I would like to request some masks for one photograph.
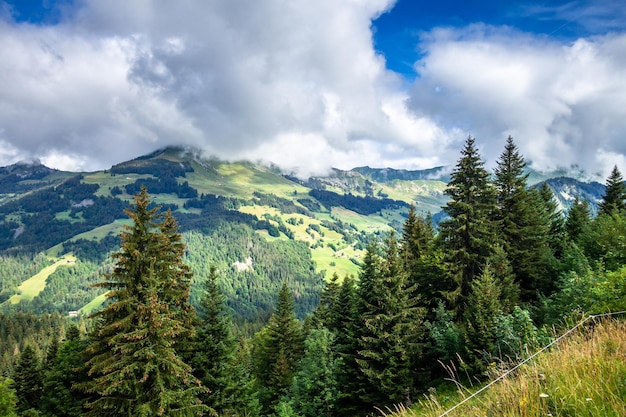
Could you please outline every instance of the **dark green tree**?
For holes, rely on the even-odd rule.
[[[194,346],[195,354],[191,363],[194,369],[194,374],[209,391],[200,396],[204,404],[210,407],[219,415],[235,415],[240,412],[250,416],[249,404],[252,402],[250,390],[250,385],[245,382],[250,380],[249,371],[246,375],[242,374],[242,364],[237,362],[237,344],[232,332],[233,324],[226,308],[226,298],[219,287],[218,282],[218,274],[215,266],[210,266],[209,274],[204,284],[204,295],[200,302],[199,311],[200,324],[196,333],[196,341]]]
[[[430,217],[425,218],[416,215],[414,206],[410,206],[408,215],[403,227],[401,242],[401,256],[403,260],[403,267],[408,275],[409,286],[415,289],[414,297],[419,298],[419,304],[427,310],[427,319],[432,319],[432,313],[445,292],[452,288],[446,287],[446,281],[441,279],[444,274],[442,266],[442,253],[435,245],[435,233]]]
[[[314,316],[316,322],[331,327],[336,323],[342,313],[336,306],[337,301],[340,290],[339,276],[335,273],[334,273],[330,280],[326,282],[324,287],[320,295],[320,300]]]
[[[31,409],[38,410],[42,393],[43,385],[43,378],[39,359],[31,346],[27,345],[23,350],[17,365],[12,376],[17,397],[17,412],[24,412]]]
[[[565,225],[565,230],[570,241],[574,243],[579,244],[582,238],[586,232],[591,220],[591,214],[588,201],[586,200],[580,200],[578,196],[575,199],[573,204],[569,211]]]
[[[273,412],[281,397],[286,394],[291,385],[293,376],[296,370],[297,362],[303,355],[304,348],[303,344],[304,340],[300,324],[295,316],[295,303],[293,295],[284,282],[279,293],[275,308],[267,326],[257,335],[253,354],[255,358],[255,375],[260,387],[259,393],[263,413],[267,414]]]
[[[615,165],[606,181],[606,188],[602,200],[599,205],[599,214],[610,214],[613,210],[622,211],[626,211],[626,185],[621,174],[621,173]]]
[[[59,348],[56,356],[45,376],[43,394],[41,401],[41,409],[44,416],[55,417],[59,416],[70,417],[82,417],[84,412],[83,404],[87,397],[73,387],[88,380],[87,371],[84,365],[83,353],[87,345],[87,341],[81,338],[77,327],[73,325],[67,330],[66,340]]]
[[[158,416],[196,416],[209,409],[199,401],[198,395],[205,390],[192,374],[191,367],[182,360],[177,349],[183,340],[191,335],[192,310],[188,303],[191,274],[182,261],[184,250],[180,235],[174,232],[175,222],[170,212],[160,214],[157,207],[150,208],[151,202],[145,187],[134,198],[134,204],[125,212],[134,223],[121,233],[121,250],[113,254],[115,265],[113,269],[98,286],[107,290],[108,305],[92,316],[96,322],[90,337],[91,342],[87,350],[90,381],[80,386],[95,397],[88,405],[90,409],[88,415],[101,416]]]
[[[295,374],[289,393],[289,399],[297,413],[305,417],[333,417],[337,415],[337,404],[339,396],[339,387],[337,381],[340,360],[335,350],[334,337],[333,333],[324,327],[311,330],[305,342],[305,350],[303,358],[299,362],[298,370]]]
[[[471,292],[468,301],[468,308],[465,315],[465,329],[467,353],[470,365],[474,371],[483,371],[491,358],[496,342],[495,321],[498,316],[502,315],[501,294],[501,287],[497,279],[493,276],[491,268],[488,264],[483,274],[472,282],[471,287]]]
[[[361,396],[365,402],[378,407],[401,403],[407,406],[411,405],[415,379],[414,370],[415,358],[421,354],[421,347],[419,343],[423,330],[424,309],[418,307],[417,300],[413,297],[414,291],[409,285],[408,276],[404,270],[399,251],[399,245],[393,232],[386,241],[382,261],[373,263],[374,269],[378,263],[378,269],[361,275],[360,302],[360,319],[363,327],[357,361],[363,374],[367,377],[373,389]]]
[[[493,245],[497,243],[496,230],[493,220],[496,209],[496,194],[490,179],[490,174],[484,169],[484,164],[476,147],[474,138],[468,137],[461,153],[461,157],[451,175],[451,179],[445,192],[451,199],[443,209],[449,218],[441,222],[439,237],[445,256],[444,260],[448,276],[453,289],[445,294],[458,319],[468,297],[472,280],[481,274],[487,259],[493,251]]]
[[[537,190],[527,190],[527,180],[528,174],[524,173],[526,164],[512,139],[509,135],[504,151],[497,162],[494,183],[496,190],[498,210],[494,213],[499,235],[512,268],[522,292],[522,300],[526,301],[535,300],[538,293],[548,288],[543,282],[547,275],[547,264],[549,257],[547,238],[550,228],[550,224],[546,216],[540,215],[543,207],[541,198]]]
[[[335,348],[339,358],[337,376],[336,375],[339,391],[338,403],[336,412],[338,416],[352,416],[360,414],[364,411],[364,404],[360,396],[369,385],[356,362],[359,348],[359,338],[362,332],[357,307],[357,295],[356,280],[350,276],[346,276],[341,284],[339,292],[331,314],[332,320],[323,324],[333,332],[335,339]],[[366,253],[365,265],[369,262]]]

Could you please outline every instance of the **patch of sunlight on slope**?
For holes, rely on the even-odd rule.
[[[16,304],[23,300],[31,300],[37,296],[45,287],[47,278],[53,273],[54,273],[59,266],[70,264],[76,262],[75,256],[71,254],[66,254],[55,262],[55,263],[44,268],[41,271],[25,281],[18,287],[18,294],[12,296],[9,300],[11,304]]]

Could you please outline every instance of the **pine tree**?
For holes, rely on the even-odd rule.
[[[66,334],[67,339],[59,348],[56,356],[45,376],[43,394],[41,401],[41,410],[45,416],[83,417],[83,402],[88,398],[83,394],[72,387],[88,381],[87,372],[84,366],[84,358],[82,354],[87,345],[87,341],[81,338],[77,326],[71,325]]]
[[[304,349],[302,332],[300,325],[295,316],[295,304],[293,295],[284,282],[279,293],[276,305],[268,324],[257,336],[254,353],[255,359],[255,372],[257,380],[261,386],[260,397],[263,413],[273,412],[281,397],[285,395],[292,382],[292,378],[296,370],[297,361],[301,358]]]
[[[333,327],[334,323],[340,318],[337,316],[343,313],[337,311],[336,305],[338,296],[340,291],[339,276],[335,272],[330,280],[326,282],[324,287],[320,295],[320,300],[317,309],[315,310],[314,317],[315,321],[330,328]]]
[[[204,295],[200,303],[200,324],[196,335],[195,354],[192,363],[194,374],[209,391],[201,396],[202,401],[220,415],[230,414],[240,408],[244,408],[247,394],[243,389],[244,385],[241,380],[233,379],[238,376],[234,369],[237,365],[235,359],[237,345],[232,333],[232,322],[226,310],[226,298],[221,291],[217,283],[218,275],[215,267],[211,266],[206,280],[204,284]]]
[[[158,214],[158,207],[150,208],[151,202],[144,186],[134,198],[134,204],[125,211],[134,223],[121,233],[121,250],[112,255],[116,263],[113,269],[98,286],[108,290],[109,303],[92,317],[96,319],[95,327],[90,336],[91,343],[87,350],[90,380],[81,387],[96,397],[89,405],[89,416],[159,416],[197,416],[208,409],[198,401],[198,396],[204,389],[192,374],[191,367],[182,360],[177,351],[180,342],[191,335],[192,309],[188,304],[190,273],[182,261],[184,247],[181,242],[181,236],[174,232],[175,222],[169,211],[164,215]]]
[[[17,397],[17,409],[20,413],[31,409],[36,410],[39,408],[43,385],[43,378],[40,366],[40,362],[33,348],[28,344],[23,350],[17,365],[12,376]]]
[[[305,350],[303,358],[299,362],[298,370],[294,376],[289,393],[289,398],[296,412],[305,417],[335,417],[337,413],[337,404],[339,396],[339,387],[337,381],[337,377],[340,361],[335,350],[334,337],[332,332],[322,327],[311,331],[305,342]]]
[[[441,278],[444,273],[442,266],[442,254],[435,246],[435,232],[430,218],[416,216],[414,205],[411,205],[403,229],[401,244],[401,254],[403,261],[403,267],[408,275],[408,286],[415,289],[413,297],[418,298],[419,305],[425,308],[427,312],[426,319],[429,320],[433,318],[434,310],[445,292],[450,289]]]
[[[471,365],[475,371],[481,371],[485,369],[485,365],[493,352],[496,341],[495,326],[495,319],[502,314],[501,295],[501,287],[499,283],[492,273],[491,267],[487,265],[483,274],[472,282],[471,287],[471,292],[468,301],[468,309],[466,313],[465,328],[467,353],[468,353]]]
[[[487,259],[491,254],[496,240],[496,228],[492,221],[496,208],[495,191],[476,147],[474,138],[469,136],[461,153],[461,157],[451,175],[451,179],[445,192],[451,199],[443,209],[450,218],[441,222],[439,238],[445,254],[445,265],[454,289],[445,294],[458,318],[469,294],[472,280],[481,274]]]
[[[521,287],[524,301],[535,300],[537,293],[545,287],[542,282],[546,276],[546,263],[548,259],[547,246],[547,237],[550,226],[546,217],[536,214],[541,212],[542,204],[539,194],[534,190],[527,190],[527,176],[524,172],[526,164],[513,141],[509,135],[504,151],[497,162],[494,184],[496,189],[498,209],[495,214],[495,218],[504,247],[516,277],[516,281]]]
[[[614,167],[606,181],[606,189],[599,207],[599,214],[609,214],[613,211],[626,211],[626,184],[617,166]]]
[[[540,201],[542,205],[542,209],[538,214],[546,218],[549,228],[547,243],[553,254],[557,259],[561,256],[566,239],[565,238],[565,219],[555,199],[554,194],[546,182],[543,182],[539,188]]]
[[[363,331],[360,340],[359,356],[357,360],[361,370],[368,379],[374,390],[363,394],[363,399],[372,405],[382,406],[402,403],[410,407],[414,384],[413,366],[421,348],[418,342],[423,331],[422,323],[425,311],[417,306],[417,300],[411,295],[415,293],[409,286],[408,277],[404,270],[399,252],[399,245],[393,233],[386,241],[384,257],[377,270],[369,271],[367,277],[361,274],[361,284],[365,286],[359,290],[361,304],[360,315]],[[372,266],[376,267],[377,261]]]
[[[588,202],[587,200],[580,200],[578,196],[577,196],[568,214],[565,225],[565,229],[568,237],[571,242],[578,244],[581,238],[589,225],[591,219],[591,215]]]
[[[325,324],[334,333],[336,350],[339,358],[338,368],[336,377],[339,391],[337,410],[337,416],[354,416],[362,413],[365,408],[360,396],[364,391],[364,376],[361,372],[356,361],[359,348],[359,338],[362,331],[356,304],[357,294],[355,279],[348,275],[342,282],[331,316],[337,320]]]

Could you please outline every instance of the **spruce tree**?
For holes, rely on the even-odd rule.
[[[590,223],[591,219],[591,215],[588,200],[580,200],[578,196],[576,196],[573,204],[569,211],[565,225],[565,229],[568,237],[571,242],[579,244],[581,239]]]
[[[408,286],[414,289],[413,297],[418,298],[419,305],[425,308],[427,312],[426,319],[430,320],[434,318],[434,311],[445,292],[450,289],[441,278],[444,273],[442,266],[442,255],[435,245],[435,232],[430,218],[417,216],[413,205],[411,205],[405,222],[403,226],[401,244],[401,256],[403,260],[403,267],[408,275]]]
[[[534,190],[527,190],[527,180],[528,174],[523,173],[526,163],[509,135],[504,151],[497,162],[494,183],[496,191],[498,209],[495,213],[495,218],[500,236],[518,284],[522,290],[522,300],[527,301],[536,299],[537,293],[542,291],[546,285],[542,283],[546,276],[546,264],[548,260],[547,237],[550,228],[550,224],[545,216],[541,216],[542,203],[538,192]]]
[[[613,211],[626,211],[626,184],[617,166],[614,167],[606,181],[606,187],[605,192],[599,206],[599,214],[609,214]]]
[[[496,210],[496,202],[495,191],[491,182],[489,173],[484,169],[484,164],[476,147],[474,138],[468,137],[459,159],[451,175],[451,179],[445,192],[451,199],[443,209],[449,218],[441,222],[439,237],[444,252],[446,269],[453,289],[445,294],[458,319],[469,294],[472,280],[481,274],[487,259],[491,254],[496,240],[496,228],[492,219]]]
[[[384,256],[378,270],[370,271],[369,283],[360,281],[370,294],[365,294],[363,288],[359,291],[362,304],[360,313],[363,330],[357,362],[374,389],[363,394],[363,399],[372,405],[383,406],[402,403],[406,406],[411,406],[415,379],[413,367],[416,357],[421,354],[419,342],[423,328],[424,310],[418,307],[417,300],[413,297],[414,291],[409,286],[408,276],[404,270],[399,251],[399,245],[393,232],[386,241]]]
[[[23,350],[21,354],[17,365],[14,370],[12,377],[17,397],[17,411],[24,412],[31,409],[36,410],[39,408],[43,385],[43,378],[39,360],[33,348],[28,344]]]
[[[267,326],[257,335],[255,350],[255,374],[260,386],[260,399],[263,412],[267,414],[273,412],[281,397],[286,394],[292,382],[292,378],[296,370],[297,361],[302,357],[304,348],[303,344],[304,340],[301,327],[295,316],[295,304],[293,295],[284,281],[280,290],[275,308]]]
[[[43,394],[41,401],[41,409],[44,415],[49,416],[79,417],[83,416],[83,402],[88,398],[74,387],[88,380],[87,372],[84,366],[84,358],[82,354],[87,345],[87,341],[81,338],[78,329],[75,325],[70,325],[66,335],[67,340],[60,346],[54,361],[50,363],[50,367],[45,376]]]
[[[474,280],[471,285],[471,291],[468,301],[468,308],[465,315],[465,324],[466,346],[467,351],[470,361],[470,366],[476,371],[484,371],[486,365],[491,358],[496,342],[495,321],[498,316],[502,315],[501,294],[501,285],[493,275],[491,267],[487,265],[482,275]]]
[[[196,341],[194,346],[195,354],[191,363],[194,369],[194,374],[209,391],[200,396],[203,402],[220,415],[230,415],[246,408],[249,394],[246,390],[246,385],[241,374],[236,369],[238,365],[235,361],[237,350],[237,344],[232,334],[232,323],[226,308],[226,298],[220,289],[217,282],[218,276],[216,268],[212,265],[209,270],[209,274],[204,284],[204,295],[200,302],[199,317],[200,323],[196,335]]]
[[[199,401],[198,396],[204,389],[192,374],[191,369],[179,356],[178,348],[183,340],[191,335],[192,310],[188,303],[191,274],[182,261],[184,250],[180,235],[175,232],[175,222],[169,211],[163,216],[157,207],[152,207],[147,190],[143,186],[140,193],[134,197],[134,204],[125,212],[134,223],[121,233],[121,249],[112,256],[116,262],[113,269],[98,286],[107,290],[108,305],[93,315],[95,326],[90,336],[91,343],[87,350],[90,380],[80,386],[95,397],[89,404],[89,416],[197,416],[209,409]]]
[[[360,397],[363,392],[365,377],[361,372],[356,361],[359,349],[359,338],[362,332],[357,309],[357,292],[355,279],[348,275],[342,282],[331,316],[337,320],[325,324],[334,333],[336,350],[340,360],[338,364],[337,379],[339,394],[337,405],[337,416],[352,416],[360,414],[364,411],[364,405]]]
[[[300,361],[289,392],[289,399],[292,403],[295,411],[303,417],[337,417],[337,406],[339,395],[339,387],[337,381],[340,360],[335,350],[334,335],[330,330],[322,327],[312,330],[305,341],[305,348],[304,355]]]

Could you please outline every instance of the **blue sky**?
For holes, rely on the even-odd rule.
[[[492,165],[502,151],[506,137],[511,134],[527,159],[539,170],[576,165],[601,179],[615,164],[626,172],[626,8],[615,0],[544,1],[423,1],[401,0],[317,1],[182,0],[175,2],[151,0],[0,0],[0,79],[5,87],[0,93],[0,165],[34,157],[61,169],[96,170],[169,144],[191,145],[223,158],[269,161],[302,175],[325,172],[331,166],[346,168],[362,165],[415,169],[454,164],[467,135],[475,136],[487,165]]]

